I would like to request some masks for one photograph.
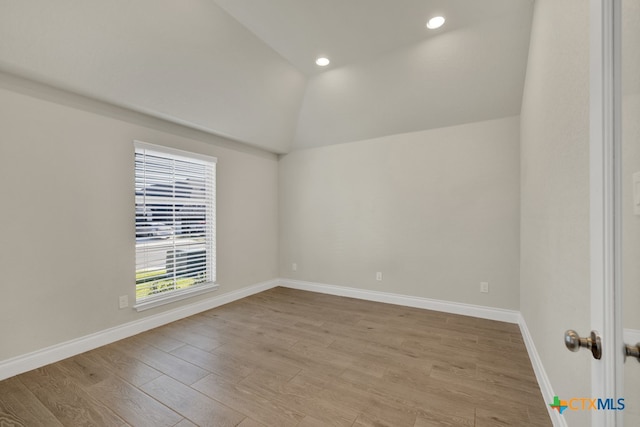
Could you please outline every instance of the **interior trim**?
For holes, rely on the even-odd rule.
[[[515,324],[519,323],[520,315],[520,311],[475,305],[463,303],[446,301],[420,297],[339,286],[312,282],[288,279],[280,279],[281,286],[296,289],[379,302],[437,311],[470,316],[486,319],[506,322]]]
[[[533,368],[545,401],[552,401],[554,393],[523,317],[519,311],[489,307],[418,297],[311,282],[287,279],[274,279],[259,283],[234,291],[121,325],[6,360],[0,362],[0,380],[20,374],[137,334],[267,290],[278,286],[333,295],[438,311],[512,323],[519,325]],[[549,411],[554,427],[567,427],[566,420],[554,411]]]
[[[520,313],[518,323],[537,381],[545,402],[553,402],[555,394],[552,386],[541,359],[538,353],[524,317]],[[559,412],[552,409],[547,404],[547,410],[551,419],[552,423],[554,427],[568,427],[567,421]]]
[[[169,323],[182,319],[272,288],[278,285],[278,279],[259,283],[171,310],[150,316],[65,342],[51,346],[9,359],[0,362],[0,380],[8,378],[61,360],[111,343]]]

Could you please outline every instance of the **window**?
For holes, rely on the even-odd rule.
[[[215,203],[215,186],[216,158],[167,148],[135,141],[135,148],[136,300],[136,309],[142,310],[216,288]]]

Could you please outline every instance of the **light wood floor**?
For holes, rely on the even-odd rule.
[[[551,426],[549,418],[517,325],[281,288],[277,288],[0,382],[0,426],[194,426],[359,426]]]

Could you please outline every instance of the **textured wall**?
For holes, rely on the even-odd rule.
[[[2,241],[0,248],[0,266],[3,296],[0,300],[0,361],[9,358],[99,331],[201,299],[222,294],[249,285],[277,277],[277,160],[275,155],[244,149],[230,149],[235,144],[218,138],[220,145],[208,143],[40,99],[0,88],[0,178]],[[118,310],[118,296],[127,294],[133,302],[135,279],[134,176],[133,139],[218,156],[217,179],[217,257],[219,291],[138,314],[132,309]],[[45,97],[55,97],[55,91],[49,91]]]
[[[519,209],[519,132],[518,117],[495,120],[293,152],[280,159],[280,272],[282,277],[510,309],[518,309]],[[490,294],[479,293],[479,283],[490,281]],[[376,281],[375,273],[383,272],[383,281]],[[299,269],[293,272],[291,266],[295,261]]]
[[[589,203],[589,3],[581,0],[538,0],[535,5],[528,65],[521,115],[521,282],[520,307],[555,392],[561,397],[590,396],[590,358],[584,353],[569,353],[563,343],[563,332],[570,327],[585,335],[590,330]],[[588,413],[568,411],[564,415],[570,425],[583,426],[589,425]]]

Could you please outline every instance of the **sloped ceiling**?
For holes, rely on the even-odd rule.
[[[290,149],[306,79],[303,74],[210,0],[0,0],[0,69],[92,97],[255,145],[276,152],[284,152]]]
[[[533,0],[108,0],[0,0],[0,70],[18,75],[280,153],[296,149],[346,142],[519,114],[528,49]],[[432,32],[425,28],[426,19],[438,13],[448,17],[445,26]],[[333,62],[322,70],[313,63],[318,54],[328,56]]]

